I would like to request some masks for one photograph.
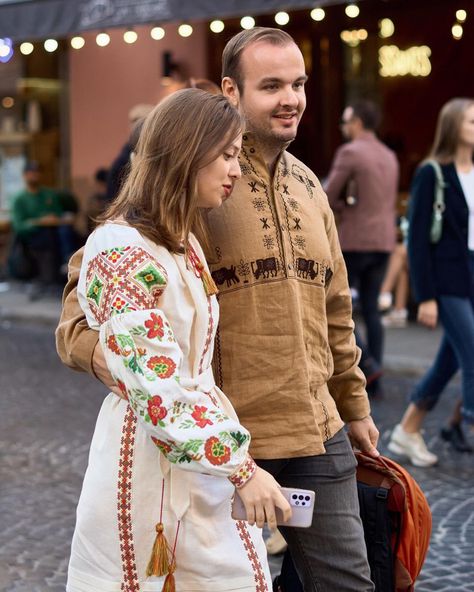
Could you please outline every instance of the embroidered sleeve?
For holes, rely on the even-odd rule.
[[[254,460],[253,460],[249,455],[246,460],[233,474],[229,476],[229,479],[236,488],[240,488],[244,486],[254,475],[256,471],[257,466]]]
[[[180,380],[180,371],[183,355],[164,312],[158,306],[158,300],[168,282],[166,271],[156,258],[141,247],[131,246],[103,251],[90,261],[87,269],[86,294],[90,306],[100,323],[100,340],[109,369],[137,417],[156,445],[171,463],[179,464],[180,468],[222,476],[230,476],[246,463],[250,435],[242,426],[223,412],[206,393],[183,387]]]

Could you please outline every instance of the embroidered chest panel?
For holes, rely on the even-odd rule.
[[[146,308],[154,308],[167,283],[167,275],[163,266],[155,260],[151,258],[149,253],[139,246],[116,247],[102,251],[89,262],[86,278],[86,295],[91,309],[97,321],[102,324],[113,315]]]
[[[249,151],[243,151],[241,159],[242,177],[229,201],[209,215],[209,224],[214,251],[211,269],[213,278],[221,292],[236,290],[258,283],[280,281],[290,278],[324,288],[332,276],[331,253],[320,202],[323,198],[318,187],[306,170],[297,163],[282,159],[277,168],[273,185],[254,165]]]

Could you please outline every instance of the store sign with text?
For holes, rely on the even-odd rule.
[[[412,76],[419,77],[425,77],[429,75],[431,71],[431,63],[430,58],[431,54],[431,50],[427,45],[410,47],[404,50],[394,45],[385,45],[379,48],[379,76],[386,77]]]

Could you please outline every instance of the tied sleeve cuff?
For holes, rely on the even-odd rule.
[[[254,460],[249,456],[248,456],[245,462],[231,475],[229,477],[230,482],[238,489],[244,486],[254,475],[256,471],[257,466]]]

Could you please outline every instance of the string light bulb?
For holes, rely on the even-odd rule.
[[[155,40],[160,40],[164,38],[165,36],[165,30],[161,27],[157,26],[157,27],[152,28],[150,32],[150,36]]]
[[[96,37],[96,42],[99,47],[106,47],[110,42],[110,37],[107,33],[101,32],[103,33],[99,33]]]
[[[20,53],[23,55],[30,55],[34,50],[34,46],[32,43],[28,42],[22,42],[20,46]]]
[[[78,50],[85,46],[85,39],[80,36],[76,36],[71,39],[70,44],[72,48]]]
[[[192,35],[193,31],[193,27],[191,25],[187,24],[181,24],[178,29],[178,32],[180,36],[186,38]]]
[[[138,38],[138,34],[133,30],[128,30],[124,32],[123,37],[124,41],[128,44],[132,44],[136,42]]]
[[[57,50],[59,45],[57,40],[53,39],[46,39],[44,42],[44,48],[48,53],[52,53]]]
[[[209,26],[211,31],[214,33],[220,33],[224,30],[225,26],[224,22],[220,20],[215,20],[211,22]]]
[[[467,13],[466,10],[461,9],[456,11],[456,18],[459,23],[464,23],[467,17]]]
[[[276,14],[274,18],[274,19],[277,24],[281,26],[287,25],[290,19],[289,14],[286,12],[282,11],[277,13]]]
[[[255,25],[255,19],[251,16],[245,16],[241,18],[240,24],[243,29],[248,30],[252,29]]]
[[[360,10],[357,4],[348,4],[345,9],[345,14],[350,18],[355,18],[360,15]]]
[[[316,8],[311,11],[310,15],[312,19],[318,22],[322,21],[325,17],[325,13],[324,9],[320,8]]]
[[[462,38],[463,34],[463,28],[459,23],[455,23],[457,24],[454,24],[451,31],[452,31],[452,35],[455,40],[459,40]]]

